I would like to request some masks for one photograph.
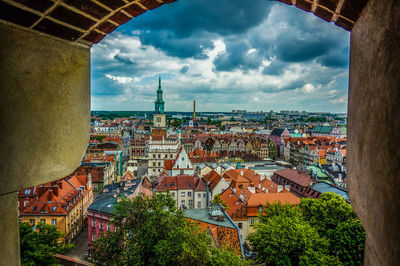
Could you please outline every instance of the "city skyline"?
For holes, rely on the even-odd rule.
[[[197,2],[188,0],[176,2],[146,13],[120,27],[92,48],[92,110],[152,110],[159,75],[161,75],[165,94],[166,111],[190,111],[193,99],[198,103],[198,111],[227,111],[235,109],[246,109],[250,111],[288,110],[323,111],[341,113],[347,111],[348,66],[349,57],[349,32],[323,21],[312,14],[308,14],[294,7],[288,7],[280,3],[265,1],[255,1],[251,7],[244,7],[240,1],[232,1],[230,10],[225,10],[221,7],[224,3]]]

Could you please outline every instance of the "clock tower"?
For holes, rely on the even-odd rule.
[[[162,98],[163,94],[163,92],[161,86],[161,79],[159,76],[159,83],[157,91],[157,98],[155,102],[155,111],[153,115],[153,120],[152,139],[155,140],[161,140],[166,138],[166,115],[164,112],[164,105],[165,103]]]

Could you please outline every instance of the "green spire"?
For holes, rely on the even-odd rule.
[[[162,93],[161,82],[161,78],[159,75],[159,84],[157,92],[157,98],[155,102],[155,112],[158,113],[164,113],[164,102],[162,98]]]

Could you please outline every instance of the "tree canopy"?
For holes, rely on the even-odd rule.
[[[298,206],[284,205],[280,203],[274,204],[268,204],[260,218],[260,222],[256,227],[257,231],[247,237],[257,254],[257,262],[269,265],[362,265],[365,242],[365,233],[355,213],[350,205],[343,198],[333,193],[323,193],[320,199],[303,198]]]
[[[58,229],[54,226],[41,223],[38,224],[35,229],[31,227],[29,223],[19,223],[20,240],[21,260],[21,265],[56,265],[57,261],[53,254],[64,254],[73,247],[73,244],[61,245],[63,244],[58,243],[59,238],[64,235],[56,230]]]
[[[227,250],[217,250],[211,244],[211,240],[206,232],[199,229],[194,223],[190,223],[184,217],[182,212],[175,207],[176,205],[174,200],[170,194],[155,194],[151,198],[143,195],[130,199],[123,199],[116,205],[113,222],[118,229],[114,232],[109,232],[105,234],[96,241],[92,258],[93,262],[99,265],[216,265],[222,258],[229,257],[240,266],[244,263],[240,257],[234,253]]]

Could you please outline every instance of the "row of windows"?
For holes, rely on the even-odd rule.
[[[106,223],[106,222],[99,221],[99,228],[100,230],[104,230],[107,225],[107,231],[111,231],[111,225]],[[94,218],[92,221],[92,227],[96,228],[96,221]]]
[[[51,219],[51,224],[54,226],[58,225],[57,224],[57,220],[55,219]],[[35,224],[35,219],[30,219],[29,221],[32,226],[36,225]],[[40,221],[38,222],[45,224],[46,224],[46,219],[40,219]]]
[[[187,207],[192,208],[194,207],[193,204],[193,200],[189,200],[188,203],[189,206]],[[181,200],[181,206],[184,208],[186,206],[186,202],[185,200]],[[198,201],[197,204],[197,208],[201,208],[201,201]]]
[[[168,154],[164,154],[162,157],[162,154],[153,154],[152,158],[153,156],[154,160],[157,156],[159,159],[168,159]],[[170,154],[169,157],[171,159],[173,159],[173,154]]]
[[[186,192],[182,191],[184,192],[181,192],[181,197],[185,197],[186,196]],[[192,196],[192,192],[187,192],[187,196],[190,197]],[[201,197],[202,194],[200,193],[198,193],[198,198],[202,198]],[[204,198],[206,198],[206,193],[203,193],[203,199]],[[174,191],[172,194],[173,198],[175,195]]]

